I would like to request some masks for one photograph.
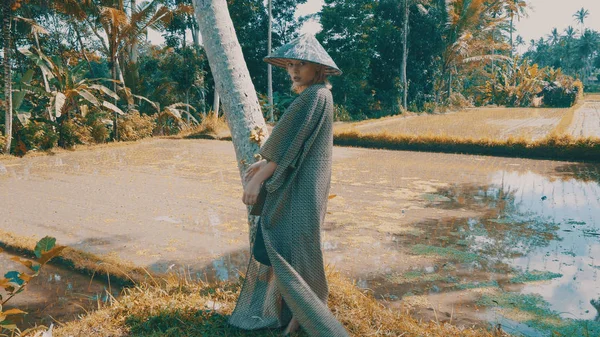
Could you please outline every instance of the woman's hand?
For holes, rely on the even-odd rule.
[[[258,181],[258,179],[251,179],[244,187],[243,200],[244,204],[248,205],[252,205],[256,204],[259,192],[260,192],[261,184],[262,182]]]
[[[259,160],[261,161],[256,162],[247,168],[244,174],[243,180],[245,183],[251,180],[255,173],[259,171],[263,167],[267,164],[267,160],[265,159]]]

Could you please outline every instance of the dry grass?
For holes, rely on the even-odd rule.
[[[596,162],[600,161],[600,139],[592,137],[586,138],[575,138],[569,135],[552,133],[545,138],[535,141],[531,141],[523,137],[517,138],[510,137],[505,140],[501,140],[490,138],[473,138],[429,135],[424,136],[404,135],[391,134],[385,131],[375,134],[364,134],[355,130],[334,133],[334,144],[346,146],[356,146],[368,148],[377,148],[397,150],[406,150],[487,155],[504,156],[509,157],[580,161],[587,161]]]
[[[279,336],[279,330],[268,330],[247,332],[232,328],[227,323],[227,317],[234,308],[240,288],[240,284],[224,283],[211,285],[190,282],[180,276],[173,276],[161,280],[160,284],[144,284],[126,290],[124,295],[112,301],[111,305],[85,316],[79,321],[67,323],[55,331],[55,336],[211,336]],[[500,332],[495,334],[479,329],[457,327],[446,323],[420,322],[403,313],[385,308],[382,304],[363,292],[336,272],[328,269],[328,276],[331,292],[329,299],[329,306],[338,319],[343,323],[352,336],[398,336],[481,337],[508,336]],[[296,336],[307,336],[303,332]]]
[[[204,119],[196,126],[182,131],[179,134],[167,137],[168,138],[178,139],[187,138],[199,138],[222,139],[231,139],[228,126],[224,115],[222,115],[217,119],[214,112],[210,111]]]
[[[46,151],[28,151],[23,157],[13,156],[15,155],[0,154],[0,160],[5,161],[13,160],[17,160],[23,158],[28,158],[44,156],[53,155],[64,153],[68,153],[76,151],[87,151],[99,149],[110,148],[117,148],[127,146],[144,140],[143,138],[142,140],[132,141],[125,141],[113,142],[98,144],[77,144],[69,149],[65,149],[60,147],[56,147]],[[146,138],[147,141],[152,138]]]
[[[192,281],[190,275],[170,274],[163,277],[151,276],[144,270],[110,257],[100,257],[68,248],[62,252],[59,263],[75,270],[89,272],[94,271],[122,279],[122,283],[135,284],[130,288],[125,288],[121,296],[111,299],[108,304],[98,306],[98,310],[89,312],[78,320],[61,324],[54,331],[54,337],[67,336],[142,336],[146,337],[159,336],[279,336],[279,330],[267,330],[248,332],[233,328],[227,324],[227,316],[232,312],[240,290],[241,282],[225,282],[214,284]],[[417,321],[406,312],[395,311],[387,308],[365,291],[361,290],[338,272],[327,268],[330,291],[329,306],[337,317],[353,336],[404,336],[483,337],[508,336],[502,333],[493,334],[482,329],[459,327],[446,323]],[[21,237],[0,230],[1,246],[12,250],[30,255],[36,241],[27,237]],[[307,336],[303,332],[296,336]]]
[[[475,108],[452,113],[416,116],[412,115],[393,116],[380,119],[363,121],[356,123],[349,123],[337,126],[337,132],[355,130],[364,135],[371,134],[379,134],[383,132],[393,135],[420,136],[434,136],[457,137],[476,139],[491,139],[504,140],[510,138],[523,138],[533,140],[540,139],[551,133],[570,109],[511,108]]]

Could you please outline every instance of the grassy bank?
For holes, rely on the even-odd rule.
[[[100,256],[67,247],[62,251],[61,255],[52,259],[52,264],[66,267],[79,273],[97,277],[104,277],[109,279],[109,281],[124,286],[129,286],[140,283],[146,282],[150,277],[147,271],[119,258],[112,256]],[[31,237],[23,237],[0,229],[0,247],[7,251],[26,257],[33,258],[37,240]]]
[[[205,284],[190,282],[180,277],[174,276],[160,280],[160,284],[144,284],[126,290],[124,295],[117,299],[109,306],[86,316],[79,321],[67,323],[55,331],[55,336],[142,336],[146,337],[175,336],[280,336],[280,330],[268,330],[249,332],[233,328],[227,324],[227,317],[233,309],[240,287],[240,283]],[[459,328],[446,323],[420,322],[403,313],[389,310],[370,296],[362,292],[338,273],[328,269],[328,276],[331,292],[329,300],[329,306],[337,317],[353,336],[442,336],[446,337],[495,336],[506,336],[501,333],[493,334],[487,331],[469,328]],[[304,332],[295,336],[307,336]]]
[[[510,138],[506,140],[464,138],[460,137],[436,136],[428,135],[424,136],[394,135],[384,132],[373,134],[363,134],[355,130],[338,132],[334,134],[334,145],[397,150],[428,151],[433,152],[469,154],[525,158],[591,162],[600,162],[600,139],[596,138],[577,139],[567,135],[561,136],[554,134],[537,141],[531,141],[521,138]]]
[[[189,275],[174,274],[151,276],[143,270],[119,260],[101,257],[67,248],[59,259],[53,262],[84,273],[98,273],[111,276],[113,282],[130,285],[121,295],[104,305],[99,304],[98,310],[89,312],[76,321],[61,323],[54,331],[53,336],[136,336],[140,337],[177,336],[279,336],[280,330],[268,330],[249,332],[233,328],[227,324],[227,316],[233,311],[242,281],[211,284],[190,280]],[[410,308],[392,311],[337,272],[328,267],[328,279],[330,288],[329,307],[353,336],[411,336],[480,337],[507,336],[500,332],[494,334],[481,329],[454,326],[448,323],[436,322],[422,322],[412,318],[408,312]],[[0,230],[0,245],[8,250],[26,255],[31,254],[35,240],[18,236]],[[295,336],[307,336],[303,332]]]

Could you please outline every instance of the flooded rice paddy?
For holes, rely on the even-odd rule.
[[[411,312],[424,320],[449,321],[458,325],[500,325],[514,335],[549,336],[554,331],[566,336],[600,336],[597,309],[600,299],[600,165],[445,154],[374,150],[335,147],[331,195],[323,230],[322,245],[327,263],[346,275],[388,307]],[[235,280],[244,273],[248,258],[248,232],[245,207],[241,201],[242,190],[231,143],[206,140],[183,141],[151,140],[128,145],[0,162],[0,201],[9,208],[8,216],[0,220],[0,229],[24,236],[50,235],[57,237],[57,242],[77,249],[130,261],[159,273],[172,272],[203,280]]]
[[[3,309],[5,311],[12,308],[17,308],[28,313],[9,318],[22,330],[39,325],[49,326],[53,323],[55,325],[77,319],[80,315],[104,305],[111,301],[111,297],[118,297],[122,287],[111,283],[101,276],[92,277],[79,274],[69,269],[52,265],[44,265],[41,270],[39,275],[35,277],[24,287],[24,291],[16,295],[6,303]],[[3,275],[11,271],[31,273],[27,268],[10,258],[17,256],[3,251],[0,255],[0,273]],[[0,294],[4,300],[9,298],[1,289]]]

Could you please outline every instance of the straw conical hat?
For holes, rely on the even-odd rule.
[[[331,75],[341,75],[342,73],[328,53],[318,41],[314,35],[310,34],[303,34],[284,45],[280,47],[269,56],[265,57],[264,61],[278,67],[285,68],[287,67],[287,63],[290,59],[307,61],[320,64],[326,66],[326,74]]]

